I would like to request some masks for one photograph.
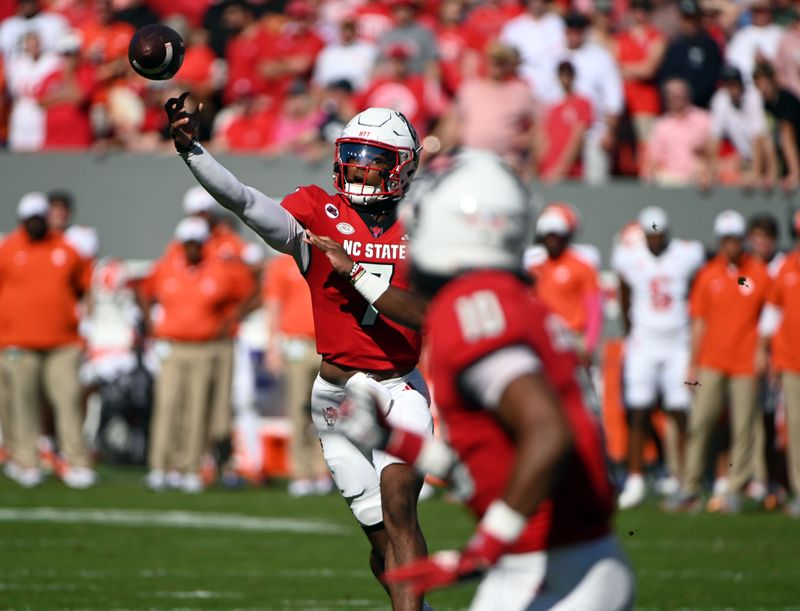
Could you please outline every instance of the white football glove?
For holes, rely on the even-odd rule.
[[[342,434],[366,456],[370,457],[373,450],[381,450],[386,447],[391,431],[386,419],[394,406],[394,402],[388,390],[377,381],[362,372],[358,372],[349,379],[345,386],[346,398],[340,407],[335,430]]]

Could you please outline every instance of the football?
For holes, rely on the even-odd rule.
[[[129,61],[133,69],[140,75],[151,80],[164,80],[172,78],[178,71],[183,63],[185,50],[183,41],[176,31],[159,23],[142,27],[135,33],[130,42],[128,52]]]

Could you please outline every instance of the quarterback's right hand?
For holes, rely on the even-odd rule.
[[[193,113],[188,112],[185,106],[185,101],[191,92],[185,91],[177,98],[170,98],[165,104],[165,109],[168,116],[170,127],[170,134],[174,142],[177,151],[184,153],[189,151],[198,139],[200,115],[204,106],[201,102]]]
[[[386,419],[395,404],[388,390],[377,381],[362,372],[358,372],[349,379],[345,386],[346,398],[340,407],[336,427],[337,432],[342,434],[367,457],[376,449],[382,450],[386,447],[391,433],[391,429]]]

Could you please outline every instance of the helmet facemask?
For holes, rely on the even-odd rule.
[[[416,169],[418,160],[418,152],[412,149],[392,146],[370,140],[355,138],[340,138],[336,143],[334,170],[334,184],[337,191],[346,196],[354,205],[369,205],[381,202],[396,202],[405,194]]]

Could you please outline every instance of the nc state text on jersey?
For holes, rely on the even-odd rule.
[[[368,259],[388,260],[406,259],[406,253],[407,245],[403,244],[383,244],[369,243],[363,244],[359,241],[349,240],[343,240],[343,247],[349,256],[364,257]]]

